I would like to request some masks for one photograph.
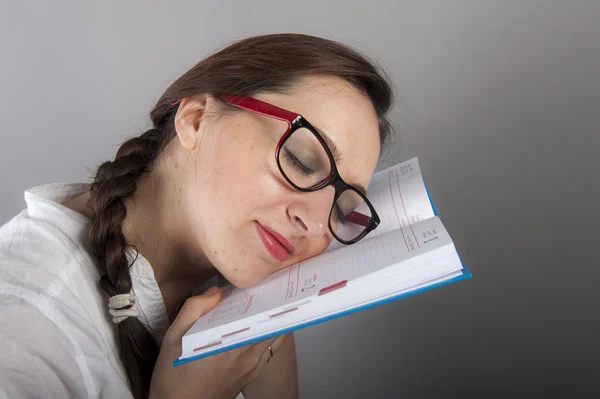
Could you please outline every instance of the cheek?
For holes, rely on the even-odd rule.
[[[203,237],[200,244],[209,261],[231,282],[238,287],[249,287],[257,284],[273,272],[272,267],[257,257],[257,248],[253,222],[266,213],[281,208],[283,193],[286,187],[280,178],[274,158],[275,145],[264,140],[254,131],[248,128],[234,131],[220,131],[221,137],[205,141],[195,160],[195,175],[187,181],[193,188],[190,193],[196,206],[196,213],[191,215],[195,220],[195,234],[199,234]]]
[[[241,135],[254,136],[242,131],[238,133],[233,132],[211,142],[207,147],[198,157],[197,163],[202,165],[197,168],[198,180],[197,190],[205,209],[209,209],[211,214],[218,213],[225,217],[252,206],[253,202],[259,201],[268,183],[268,177],[271,173],[268,162],[268,150],[262,143],[236,137]]]

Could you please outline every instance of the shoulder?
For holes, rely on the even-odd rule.
[[[70,185],[49,185],[26,191],[25,196],[28,207],[0,228],[0,280],[6,288],[3,293],[11,293],[15,295],[29,291],[33,293],[42,294],[56,284],[73,285],[83,282],[88,277],[96,282],[99,276],[93,261],[85,246],[89,222],[87,218],[61,205],[51,194],[67,190]]]
[[[57,322],[61,316],[68,320],[64,327],[76,327],[79,321],[83,326],[86,322],[101,328],[108,320],[105,310],[106,299],[98,287],[99,273],[92,257],[86,247],[89,219],[61,205],[59,200],[77,191],[73,185],[50,185],[26,191],[27,208],[0,228],[0,295],[17,297],[34,307],[40,309],[45,316]]]
[[[27,208],[0,228],[0,319],[4,320],[0,328],[0,375],[9,375],[21,381],[15,387],[22,396],[30,396],[27,392],[42,392],[45,384],[57,394],[66,384],[72,393],[65,396],[97,396],[100,391],[108,389],[114,392],[127,392],[124,374],[119,361],[112,325],[105,308],[106,299],[98,287],[99,273],[85,245],[89,223],[87,218],[61,205],[58,194],[73,191],[73,187],[59,185],[26,192]]]

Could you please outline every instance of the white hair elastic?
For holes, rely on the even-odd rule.
[[[138,300],[136,296],[130,292],[126,294],[120,294],[113,296],[109,299],[109,313],[113,316],[112,320],[116,325],[129,317],[138,317],[140,314],[140,309]]]

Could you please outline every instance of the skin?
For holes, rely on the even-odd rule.
[[[284,123],[243,110],[230,110],[211,95],[207,94],[182,99],[175,120],[176,136],[159,156],[153,170],[141,179],[134,195],[126,201],[128,214],[123,224],[123,231],[128,242],[134,245],[151,264],[170,318],[174,320],[179,310],[194,289],[218,272],[235,285],[242,288],[254,286],[274,272],[321,253],[333,239],[328,229],[328,218],[334,194],[333,186],[311,193],[300,193],[289,185],[278,170],[274,157],[277,142],[286,127]],[[286,94],[262,93],[253,97],[300,114],[334,141],[342,157],[336,165],[346,183],[367,186],[378,162],[380,149],[377,116],[369,99],[343,80],[334,77],[315,76],[299,80]],[[289,394],[289,387],[276,388],[278,381],[290,381],[289,386],[297,387],[296,365],[293,339],[288,338],[281,346],[277,355],[264,367],[260,376],[244,390],[249,398]],[[275,230],[287,238],[295,247],[294,253],[284,262],[276,261],[265,248],[256,230],[256,222]],[[87,215],[84,197],[73,200],[69,205]]]

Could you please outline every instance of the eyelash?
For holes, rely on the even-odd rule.
[[[335,211],[335,216],[338,221],[339,222],[343,224],[344,224],[345,218],[345,216],[341,210],[341,209],[336,203],[334,207]]]
[[[302,174],[309,175],[314,173],[314,171],[306,166],[300,162],[296,156],[284,147],[284,155]],[[340,207],[336,204],[334,206],[335,217],[337,221],[343,224],[345,220],[345,216],[342,211]]]
[[[285,148],[283,148],[285,156],[300,172],[306,175],[310,175],[314,173],[314,171],[302,163],[295,155]]]

